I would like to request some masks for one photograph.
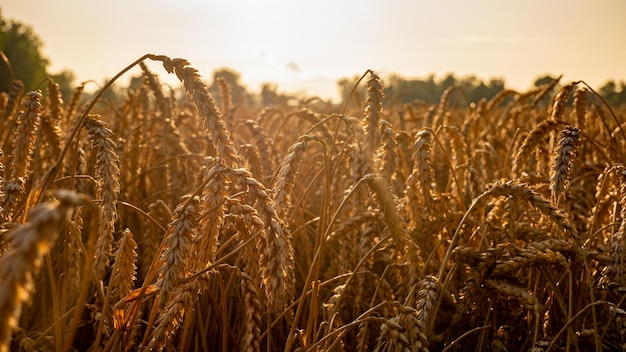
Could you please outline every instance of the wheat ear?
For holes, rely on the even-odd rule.
[[[19,100],[22,94],[24,89],[24,83],[20,80],[13,80],[9,88],[8,99],[6,106],[4,110],[3,118],[0,126],[6,127],[5,124],[9,122],[15,112],[15,110],[18,105]]]
[[[237,167],[241,165],[241,160],[234,147],[230,132],[227,127],[222,115],[209,93],[207,86],[202,81],[196,69],[192,68],[186,60],[182,59],[171,59],[162,55],[148,55],[150,59],[162,62],[165,69],[170,73],[175,73],[177,77],[184,85],[186,92],[193,101],[199,113],[205,128],[208,137],[212,142],[217,154],[223,161],[226,166],[231,167]]]
[[[580,138],[580,133],[578,128],[572,126],[568,126],[560,132],[558,140],[553,152],[552,153],[550,163],[550,188],[555,196],[562,194],[568,188],[571,177],[571,169],[576,153]]]
[[[116,302],[124,298],[129,293],[132,291],[136,277],[137,269],[136,265],[137,257],[137,244],[134,239],[131,231],[127,228],[122,232],[120,242],[119,240],[118,248],[114,254],[115,260],[112,270],[110,282],[112,302]]]
[[[85,82],[84,82],[79,85],[79,86],[75,88],[65,110],[65,119],[66,121],[70,121],[77,107],[80,100],[80,98],[85,87]]]
[[[575,84],[571,83],[562,87],[559,91],[555,96],[553,100],[550,115],[550,120],[559,120],[562,115],[564,110],[564,106]]]
[[[539,102],[557,85],[563,76],[563,74],[552,81],[551,83],[543,85],[543,89],[542,89],[536,94],[535,98],[532,103],[533,107],[536,107]]]
[[[381,142],[383,147],[377,157],[379,163],[378,172],[384,176],[387,180],[392,181],[394,174],[401,175],[400,167],[402,164],[398,151],[398,142],[396,138],[396,133],[389,122],[385,120],[380,120],[381,132]]]
[[[584,87],[579,87],[574,94],[574,102],[576,121],[576,125],[579,129],[584,130],[586,125],[586,120],[585,122],[586,114],[586,97],[587,89]]]
[[[263,178],[268,174],[270,174],[274,170],[274,166],[273,161],[271,157],[274,153],[272,153],[271,145],[271,141],[269,137],[263,132],[263,128],[254,120],[247,120],[245,123],[249,130],[252,136],[256,143],[259,153],[261,156],[261,165],[264,173],[258,176]]]
[[[145,350],[150,351],[162,351],[166,344],[172,341],[175,333],[183,321],[184,316],[192,310],[198,300],[199,296],[207,289],[210,276],[215,272],[210,272],[197,276],[194,281],[184,282],[174,288],[166,305],[159,313],[156,323],[156,327],[152,332]]]
[[[517,91],[508,89],[504,89],[500,91],[494,96],[494,97],[489,100],[485,108],[482,112],[485,115],[489,114],[492,110],[496,107],[505,99],[512,96],[519,96],[519,93]]]
[[[436,303],[439,289],[439,285],[436,277],[431,275],[426,275],[418,282],[418,291],[416,296],[415,305],[417,312],[417,317],[423,333],[428,337],[430,337],[432,331],[428,328],[432,325],[431,322],[432,317],[431,313]]]
[[[60,121],[64,114],[64,105],[61,93],[59,84],[55,82],[50,78],[48,78],[48,84],[47,88],[48,92],[49,108],[50,115],[52,119],[56,121]]]
[[[249,144],[244,144],[239,147],[239,153],[248,169],[252,174],[257,175],[264,175],[266,174],[264,170],[262,158],[257,145]]]
[[[152,72],[148,70],[147,66],[142,62],[140,66],[147,81],[148,85],[155,96],[157,106],[161,114],[160,119],[162,123],[163,133],[162,145],[166,150],[171,149],[180,154],[189,154],[190,152],[185,144],[178,128],[172,121],[172,114],[175,110],[172,107],[171,100],[168,100],[163,93],[157,77]]]
[[[367,83],[367,95],[364,121],[365,147],[364,149],[366,160],[373,160],[374,154],[380,143],[380,123],[382,111],[382,105],[384,97],[383,87],[378,76],[374,72],[370,71],[370,77]]]
[[[409,199],[413,198],[417,203],[419,200],[415,198],[418,193],[418,189],[421,190],[422,198],[422,202],[428,209],[433,205],[432,189],[432,185],[434,181],[434,172],[431,163],[431,139],[432,137],[430,129],[425,129],[417,133],[414,145],[414,152],[412,158],[414,163],[412,173],[406,180],[407,188],[407,192]],[[417,214],[412,215],[417,219]],[[412,203],[413,208],[417,205]]]
[[[88,115],[84,122],[84,126],[89,134],[89,138],[93,148],[97,150],[95,170],[96,190],[96,198],[102,199],[99,207],[100,215],[98,230],[98,238],[96,244],[94,267],[94,275],[97,280],[104,277],[106,270],[109,265],[109,258],[111,255],[115,229],[115,223],[117,216],[117,211],[116,207],[120,188],[120,180],[119,157],[118,157],[115,144],[112,139],[114,133],[108,129],[106,123],[98,119],[99,115]]]
[[[491,195],[495,197],[502,196],[509,196],[526,201],[539,210],[551,220],[555,224],[575,240],[579,244],[583,244],[577,232],[567,219],[567,215],[547,200],[543,198],[541,194],[531,189],[528,185],[511,181],[505,182],[496,182],[488,192]]]
[[[521,166],[528,160],[533,149],[542,139],[545,135],[559,127],[566,124],[566,122],[554,120],[547,120],[540,123],[532,130],[528,133],[517,152],[514,158],[512,170],[512,175],[519,176]]]
[[[198,224],[197,218],[200,200],[198,196],[190,200],[188,196],[183,198],[181,202],[174,211],[171,222],[165,237],[165,248],[161,258],[161,264],[159,273],[158,286],[160,286],[159,299],[159,305],[162,309],[168,301],[169,296],[174,287],[180,283],[180,281],[188,275],[190,271],[190,255],[195,234],[195,229]]]
[[[218,77],[217,79],[222,105],[221,111],[227,113],[231,110],[232,102],[231,87],[226,79],[222,77]]]
[[[262,307],[257,290],[256,282],[251,276],[244,272],[240,272],[240,285],[244,300],[245,324],[244,338],[242,339],[241,350],[243,352],[256,352],[261,351],[261,343]]]
[[[111,309],[112,302],[118,302],[124,299],[132,290],[136,276],[137,244],[133,238],[132,232],[128,229],[125,229],[119,242],[118,247],[114,254],[115,259],[107,288],[107,292],[100,317],[100,321],[94,344],[98,348],[102,347],[100,343],[103,333],[107,338],[111,338],[110,323],[113,316],[114,328],[121,330],[125,322],[122,316],[112,314]]]
[[[12,332],[17,326],[21,313],[22,305],[30,296],[34,288],[34,277],[40,268],[43,256],[48,252],[58,236],[62,226],[65,222],[70,208],[79,204],[81,200],[77,195],[69,191],[57,191],[57,197],[58,201],[40,204],[33,208],[29,213],[29,218],[25,224],[18,228],[10,235],[11,242],[10,249],[0,257],[0,313],[2,317],[0,321],[0,352],[7,352]]]
[[[274,206],[276,210],[276,214],[284,221],[286,213],[291,205],[291,196],[296,177],[299,171],[300,162],[301,162],[308,143],[314,137],[306,136],[306,135],[299,138],[297,142],[290,147],[287,155],[281,164],[279,170],[278,175],[272,189]]]
[[[81,215],[81,207],[75,213],[74,218],[70,221],[68,230],[65,241],[64,255],[67,259],[63,264],[67,266],[65,280],[70,299],[74,297],[80,292],[81,278],[81,269],[83,261],[81,253],[83,252],[84,245],[82,242],[83,219]]]
[[[423,276],[423,261],[420,255],[420,250],[416,244],[412,242],[406,230],[407,224],[401,217],[397,207],[397,199],[392,192],[388,183],[384,178],[371,174],[367,174],[364,178],[375,195],[380,205],[385,225],[391,234],[393,239],[394,245],[406,259],[409,265],[409,276],[405,287],[411,287]]]
[[[12,217],[20,197],[24,194],[33,155],[35,142],[37,138],[37,131],[39,126],[42,110],[41,99],[42,101],[42,95],[40,91],[30,91],[22,101],[23,109],[17,119],[17,126],[13,142],[13,146],[10,168],[10,176],[6,185],[5,213],[8,218]]]
[[[228,173],[229,169],[223,167],[218,163],[214,163],[204,178],[203,182],[205,186],[202,193],[200,217],[203,220],[200,222],[198,234],[194,242],[194,248],[192,252],[196,258],[194,258],[196,269],[202,269],[214,260],[215,253],[218,246],[219,232],[224,222],[224,217],[225,207],[224,203],[228,196],[228,186],[230,182]]]
[[[381,325],[380,334],[375,352],[409,351],[420,352],[428,352],[428,341],[421,328],[417,317],[417,313],[414,308],[408,306],[401,308],[401,312],[398,316],[388,319]]]
[[[63,109],[63,102],[59,85],[50,79],[48,81],[48,96],[49,106],[46,113],[43,114],[41,120],[42,127],[41,131],[44,138],[47,139],[55,158],[60,154],[62,147],[62,143],[63,133],[60,125],[64,114]]]
[[[268,310],[274,314],[282,313],[292,300],[295,288],[294,255],[291,234],[284,226],[275,210],[273,202],[266,189],[258,180],[254,179],[248,171],[243,169],[232,170],[232,172],[242,185],[248,189],[249,197],[255,202],[258,213],[265,226],[265,238],[261,238],[257,243],[260,254],[259,261],[263,283],[268,299]]]

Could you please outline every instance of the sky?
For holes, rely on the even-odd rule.
[[[185,58],[209,81],[215,70],[228,67],[240,73],[242,82],[251,92],[258,92],[263,81],[276,84],[280,92],[298,92],[338,100],[337,79],[363,74],[369,68],[384,78],[393,72],[407,78],[424,78],[431,74],[440,79],[450,72],[459,77],[473,75],[484,80],[500,78],[505,80],[508,88],[526,90],[542,74],[564,75],[563,81],[583,80],[596,89],[609,80],[626,81],[626,0],[529,0],[519,1],[497,0],[290,0],[178,0],[54,0],[0,0],[1,17],[29,24],[44,43],[43,54],[50,59],[52,73],[70,68],[76,75],[78,82],[93,79],[101,83],[146,53]],[[176,82],[157,66],[153,70],[165,82]],[[140,72],[138,67],[127,78]]]

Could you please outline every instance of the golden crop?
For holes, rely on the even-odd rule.
[[[492,99],[460,108],[453,102],[459,87],[447,89],[436,107],[418,101],[402,106],[384,105],[384,86],[375,72],[365,72],[367,90],[363,98],[357,90],[338,107],[312,98],[257,110],[231,100],[228,83],[220,80],[219,106],[198,74],[185,60],[147,54],[128,68],[147,60],[158,61],[181,81],[188,96],[177,100],[142,63],[143,83],[128,92],[122,104],[108,104],[97,96],[80,107],[81,85],[68,104],[62,100],[56,83],[49,81],[46,91],[23,92],[18,81],[0,100],[1,173],[0,184],[0,351],[556,351],[621,350],[626,347],[626,245],[625,111],[611,109],[585,82],[553,83],[530,92],[504,91]]]

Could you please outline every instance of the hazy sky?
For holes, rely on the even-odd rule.
[[[460,77],[472,74],[484,79],[495,77],[504,78],[509,87],[526,90],[541,73],[564,74],[564,81],[584,80],[596,88],[611,78],[617,81],[626,80],[626,0],[529,0],[519,1],[497,0],[318,0],[314,1],[244,0],[201,1],[197,0],[104,0],[0,0],[3,19],[14,19],[30,24],[44,42],[44,54],[50,59],[53,72],[67,67],[77,74],[79,80],[110,78],[128,64],[147,53],[186,58],[203,75],[210,78],[215,69],[228,66],[239,72],[245,85],[252,91],[258,91],[261,82],[276,82],[281,91],[291,92],[305,89],[308,93],[328,97],[337,95],[337,78],[362,74],[368,68],[377,71],[382,78],[393,71],[407,77],[425,77],[432,72],[440,78],[450,71]],[[164,80],[165,72],[154,65],[156,73]]]

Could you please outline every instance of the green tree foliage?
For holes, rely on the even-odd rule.
[[[536,78],[533,84],[534,87],[540,87],[551,84],[554,80],[558,79],[558,76],[554,76],[549,74],[545,74]]]
[[[59,84],[62,96],[66,101],[71,96],[74,90],[73,83],[76,79],[76,75],[72,70],[65,69],[59,73],[53,74],[52,73],[51,77],[53,81]]]
[[[617,83],[611,79],[610,81],[606,82],[603,86],[599,88],[598,93],[606,100],[608,104],[616,106],[626,104],[626,83],[623,81]]]
[[[10,63],[14,76],[12,76],[11,71],[5,62],[0,64],[0,91],[7,91],[11,83],[12,78],[20,79],[24,84],[26,90],[32,90],[47,77],[47,67],[49,63],[48,59],[44,57],[41,52],[42,42],[34,32],[30,26],[16,21],[6,21],[0,15],[0,50],[3,52]]]

